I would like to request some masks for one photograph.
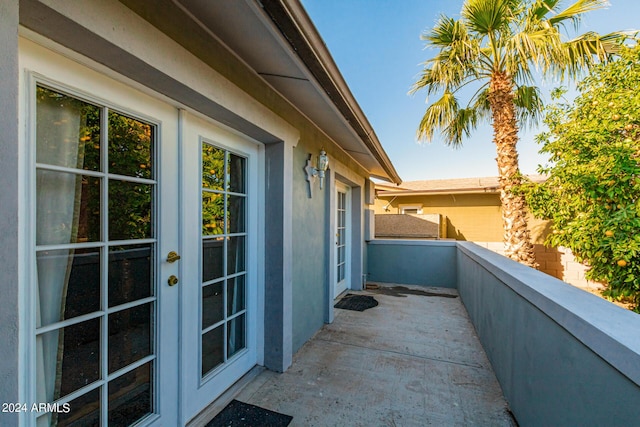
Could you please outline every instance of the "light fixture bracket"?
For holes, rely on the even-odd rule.
[[[315,179],[315,177],[320,177],[320,189],[323,189],[323,186],[325,177],[325,173],[328,168],[329,159],[323,148],[319,154],[317,163],[317,167],[312,166],[312,154],[309,154],[304,168],[306,175],[306,179],[308,183],[309,195],[310,199],[312,196],[312,183]]]

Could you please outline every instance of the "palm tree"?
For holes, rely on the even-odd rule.
[[[532,125],[538,120],[543,106],[539,89],[533,85],[533,71],[537,70],[542,75],[576,78],[584,70],[598,62],[605,61],[618,51],[626,33],[618,32],[605,35],[589,32],[566,41],[562,31],[567,24],[573,24],[576,29],[583,14],[607,6],[606,0],[579,0],[562,10],[558,7],[561,0],[465,0],[459,20],[442,15],[431,30],[422,35],[428,46],[439,49],[435,56],[427,61],[419,79],[412,87],[411,94],[425,87],[427,95],[440,94],[440,98],[428,106],[419,126],[417,138],[430,141],[436,130],[441,132],[446,144],[460,147],[463,137],[468,137],[481,120],[490,119],[494,130],[493,141],[496,147],[504,232],[505,254],[510,258],[533,267],[537,266],[527,226],[524,196],[513,190],[521,183],[516,146],[518,139],[518,127]],[[475,91],[464,108],[458,102],[458,91],[473,82]]]

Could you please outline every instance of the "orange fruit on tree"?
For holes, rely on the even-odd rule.
[[[625,267],[627,264],[627,262],[623,259],[617,261],[617,265],[621,267]]]
[[[604,234],[608,237],[612,237],[614,234],[614,232],[610,230],[606,230]]]

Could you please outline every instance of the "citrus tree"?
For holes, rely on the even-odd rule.
[[[549,107],[545,119],[548,131],[537,136],[543,152],[550,156],[551,166],[539,170],[549,176],[545,183],[531,186],[527,196],[530,208],[536,216],[552,220],[553,231],[547,238],[547,245],[569,247],[578,260],[590,266],[586,278],[608,284],[604,294],[615,299],[627,297],[634,300],[637,311],[640,300],[640,48],[623,48],[618,60],[599,66],[578,85],[579,94],[572,103],[560,102],[561,91],[556,91],[557,104]]]
[[[468,137],[480,121],[490,121],[494,130],[493,141],[496,147],[506,256],[530,266],[537,266],[526,220],[526,206],[524,197],[516,191],[521,181],[516,147],[519,126],[535,122],[543,106],[538,89],[533,84],[533,70],[560,77],[575,77],[584,69],[600,61],[606,61],[619,45],[617,41],[624,36],[620,33],[601,35],[591,32],[570,38],[564,30],[579,23],[585,13],[604,7],[609,3],[604,0],[578,0],[566,6],[559,0],[464,0],[459,20],[442,15],[433,28],[422,36],[428,46],[437,49],[435,56],[427,61],[419,79],[412,88],[412,93],[425,88],[428,95],[439,94],[439,98],[428,106],[418,129],[418,138],[431,140],[436,130],[440,130],[446,143],[455,146],[461,145],[463,137]],[[470,86],[472,95],[466,104],[460,102],[461,89]]]

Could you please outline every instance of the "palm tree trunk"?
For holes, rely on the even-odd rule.
[[[523,195],[514,194],[513,188],[521,183],[516,146],[518,139],[517,131],[518,131],[513,100],[513,84],[507,73],[495,73],[492,77],[489,90],[489,101],[492,114],[494,134],[494,142],[496,146],[499,175],[500,194],[504,234],[505,256],[532,267],[537,268],[533,246],[531,240],[526,218],[526,205]]]

